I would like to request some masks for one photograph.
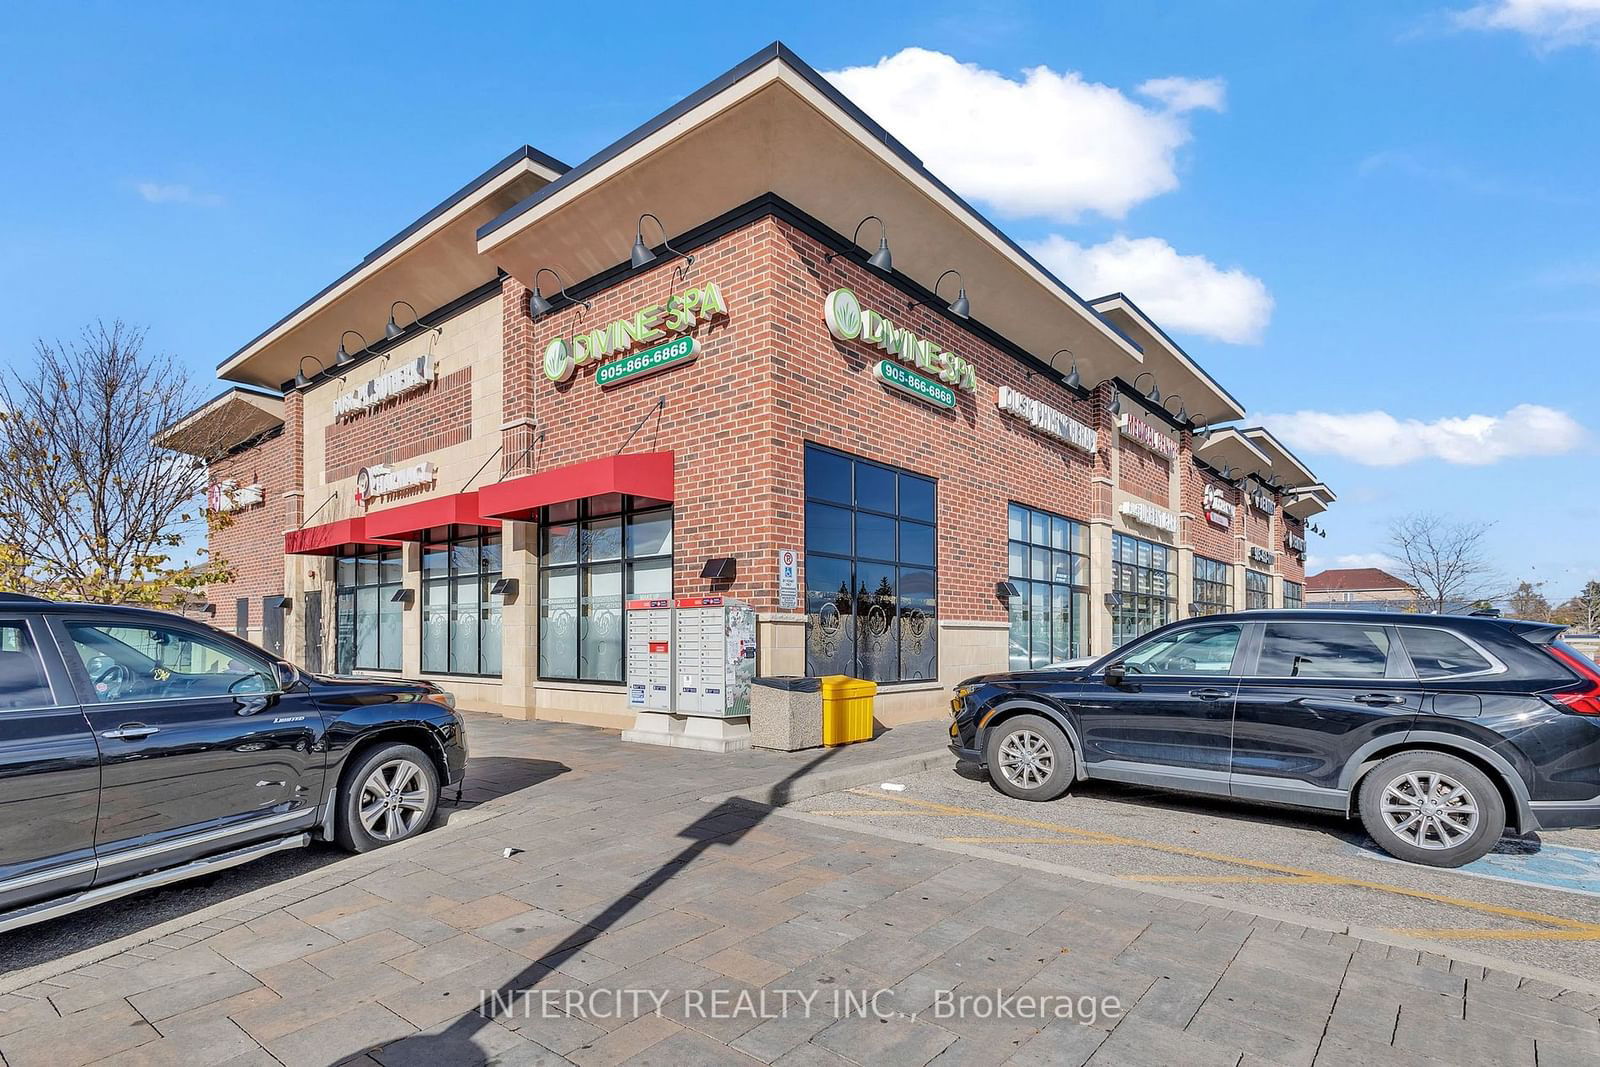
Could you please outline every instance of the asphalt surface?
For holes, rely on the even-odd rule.
[[[1335,817],[1107,784],[1080,783],[1062,799],[1042,805],[1008,798],[965,764],[896,779],[903,792],[870,787],[822,795],[794,805],[863,832],[889,830],[927,841],[1039,860],[1126,880],[1132,885],[1173,888],[1206,895],[1232,907],[1277,909],[1435,942],[1443,953],[1467,950],[1600,983],[1600,830],[1565,831],[1504,839],[1496,852],[1465,869],[1445,870],[1402,863],[1377,850],[1358,823]]]

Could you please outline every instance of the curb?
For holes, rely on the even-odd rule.
[[[1126,893],[1136,893],[1190,903],[1413,951],[1418,951],[1557,987],[1556,993],[1524,991],[1548,1000],[1569,991],[1600,997],[1600,983],[1539,967],[1526,965],[1470,950],[1458,951],[1448,945],[1400,935],[1379,929],[1334,922],[1309,914],[1257,906],[1249,906],[1182,889],[1134,884],[1097,871],[985,849],[979,846],[930,839],[911,832],[887,827],[875,827],[869,832],[849,821],[761,803],[746,801],[776,815],[841,830],[883,837],[907,843],[1102,885]]]
[[[776,807],[828,793],[932,769],[948,762],[951,758],[948,748],[941,747],[922,752],[848,767],[821,770],[769,786],[757,786],[701,797],[701,801],[714,804],[732,801],[745,801],[758,806]]]

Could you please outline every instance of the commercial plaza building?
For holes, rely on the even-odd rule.
[[[1245,410],[1124,294],[1082,300],[929,173],[915,157],[785,48],[773,45],[576,168],[524,147],[473,181],[221,364],[229,389],[165,432],[162,441],[212,461],[213,550],[235,569],[232,584],[211,589],[216,621],[314,668],[433,677],[475,709],[625,727],[627,600],[722,594],[755,608],[759,675],[849,673],[881,682],[877,712],[886,723],[941,714],[952,683],[973,673],[1094,654],[1187,613],[1297,604],[1302,598],[1305,522],[1334,496],[1265,429],[1231,426]]]

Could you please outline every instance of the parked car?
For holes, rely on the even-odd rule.
[[[466,757],[463,727],[451,696],[428,682],[312,676],[244,641],[203,624],[153,610],[47,601],[0,593],[0,931],[64,914],[120,896],[236,865],[322,837],[358,853],[419,834],[433,821],[442,789],[462,781]]]
[[[956,755],[982,766],[999,789],[1013,797],[1044,802],[1060,796],[1080,779],[1102,779],[1358,816],[1378,846],[1399,858],[1433,866],[1457,867],[1489,852],[1504,833],[1600,825],[1600,668],[1560,640],[1561,626],[1506,618],[1405,615],[1375,612],[1286,610],[1217,615],[1167,625],[1078,670],[1039,670],[974,677],[955,689],[951,735]]]

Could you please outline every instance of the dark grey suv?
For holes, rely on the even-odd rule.
[[[312,676],[242,640],[204,625],[150,610],[52,602],[0,593],[0,931],[63,914],[119,896],[249,861],[321,837],[360,852],[421,833],[434,817],[442,789],[462,781],[466,757],[463,727],[450,696],[429,683]]]
[[[1154,631],[1086,667],[999,674],[969,679],[955,690],[951,734],[955,753],[984,767],[997,787],[1015,797],[1042,801],[1059,797],[1078,779],[1102,779],[1339,812],[1359,817],[1378,845],[1399,858],[1437,866],[1460,866],[1489,852],[1504,832],[1600,826],[1600,668],[1560,641],[1560,626],[1512,619],[1312,610],[1246,612],[1187,620]]]

